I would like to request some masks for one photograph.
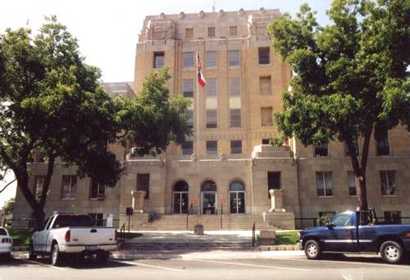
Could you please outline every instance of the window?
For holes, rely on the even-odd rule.
[[[271,139],[267,138],[263,138],[262,140],[262,144],[264,145],[268,145],[271,144]]]
[[[193,40],[193,28],[186,28],[185,31],[185,39],[191,40],[192,38]]]
[[[400,224],[402,223],[401,218],[401,211],[384,211],[384,222],[388,224]]]
[[[329,224],[333,217],[336,213],[335,211],[321,211],[318,213],[319,217],[319,225],[324,225]]]
[[[208,27],[208,37],[210,38],[214,38],[215,36],[215,27]]]
[[[230,36],[237,36],[238,34],[238,30],[237,26],[230,26],[229,28],[229,32]]]
[[[182,57],[183,55],[183,68],[190,68],[194,67],[194,57],[193,52],[183,52]]]
[[[183,155],[192,155],[193,153],[193,142],[191,141],[186,141],[181,144],[182,152]]]
[[[206,144],[207,154],[212,155],[216,155],[217,153],[217,141],[207,141]]]
[[[234,78],[230,78],[229,85],[229,92],[230,96],[240,96],[240,78],[238,77],[232,77]]]
[[[240,64],[240,51],[238,50],[229,50],[228,53],[229,66],[239,66]]]
[[[188,194],[189,186],[187,182],[185,181],[179,181],[174,185],[173,192],[173,204],[174,214],[187,214],[188,212],[188,203],[189,205]]]
[[[347,174],[347,179],[349,195],[352,196],[356,196],[357,194],[356,186],[355,181],[355,175],[353,171],[348,171]]]
[[[194,80],[192,79],[183,79],[182,88],[183,96],[187,98],[193,98],[194,86]]]
[[[316,172],[316,182],[317,192],[318,196],[323,197],[331,196],[333,195],[332,188],[332,172]]]
[[[207,84],[205,88],[206,90],[206,95],[209,96],[217,96],[217,80],[214,78],[208,78],[207,80]]]
[[[332,218],[331,223],[332,224],[338,227],[349,226],[351,226],[353,221],[352,220],[352,215],[349,213],[341,213],[337,214]]]
[[[355,150],[355,154],[356,156],[359,155],[359,151],[358,140],[357,138],[353,140],[353,145]],[[346,142],[344,142],[344,146],[345,154],[346,156],[350,156],[350,152],[348,146]]]
[[[104,226],[104,224],[103,213],[89,213],[88,215],[92,218],[93,222],[93,225],[98,226]]]
[[[374,136],[376,141],[376,152],[378,156],[387,155],[389,155],[390,151],[389,144],[388,136],[388,132],[387,129],[376,129],[375,132]]]
[[[258,49],[258,56],[259,64],[270,64],[270,48],[268,47],[261,47],[259,48]]]
[[[396,171],[392,170],[383,170],[385,171],[380,171],[381,189],[382,195],[395,195],[397,191],[397,188],[395,183]]]
[[[233,128],[240,128],[241,126],[241,109],[230,109],[230,127]]]
[[[77,176],[71,175],[63,175],[62,178],[62,199],[74,199],[76,195],[77,187]]]
[[[231,154],[241,154],[242,152],[242,141],[240,140],[233,140],[230,142],[231,150]]]
[[[272,189],[276,190],[281,188],[281,172],[275,171],[268,171],[267,174],[267,176],[268,190]]]
[[[328,156],[328,144],[326,143],[318,145],[316,145],[314,147],[314,157],[327,156]]]
[[[261,76],[263,77],[259,77],[259,81],[260,93],[262,95],[272,95],[271,80],[271,76]]]
[[[217,110],[213,109],[207,109],[206,112],[206,118],[207,116],[206,124],[206,128],[217,128]]]
[[[43,187],[45,179],[45,176],[39,175],[34,177],[34,184],[33,193],[35,197],[35,198],[38,202],[41,198]]]
[[[139,191],[145,191],[145,197],[143,198],[148,199],[149,197],[149,188],[150,178],[150,174],[146,173],[138,173],[137,176],[137,183],[136,190]]]
[[[93,200],[94,199],[103,200],[105,196],[105,186],[97,183],[94,179],[91,179],[90,182],[90,189],[89,198]]]
[[[187,113],[188,117],[187,122],[188,127],[193,128],[193,111],[189,109],[188,108]]]
[[[207,51],[206,54],[206,67],[209,68],[216,67],[217,65],[217,52],[215,51]]]
[[[271,126],[273,126],[273,122],[272,118],[273,116],[273,112],[272,107],[262,107],[261,110],[261,123],[262,127]]]
[[[154,52],[153,67],[154,68],[162,68],[164,65],[164,52]]]
[[[230,184],[229,188],[230,194],[230,212],[233,214],[240,214],[245,213],[245,189],[243,183],[242,183],[238,181],[235,181]]]

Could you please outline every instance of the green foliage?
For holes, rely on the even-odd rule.
[[[276,239],[275,244],[278,245],[296,245],[299,240],[299,236],[298,231],[284,231],[280,232],[277,232],[276,235]]]
[[[274,48],[290,65],[294,73],[291,82],[291,91],[284,94],[284,112],[276,114],[277,125],[286,137],[296,136],[304,145],[320,144],[335,140],[346,142],[351,152],[353,169],[358,177],[365,177],[370,137],[375,129],[390,129],[401,123],[409,128],[410,120],[410,83],[408,70],[410,59],[410,1],[396,0],[385,1],[357,0],[334,0],[328,14],[331,21],[330,25],[321,28],[316,21],[315,14],[307,5],[303,5],[295,18],[285,15],[274,21],[269,27],[269,32],[272,38]],[[363,138],[363,154],[360,164],[354,150],[354,139]]]
[[[123,98],[111,99],[102,89],[99,70],[85,63],[80,53],[77,41],[55,17],[46,19],[38,34],[33,36],[29,29],[7,30],[0,38],[0,170],[12,169],[16,177],[19,188],[33,210],[34,215],[37,219],[37,226],[41,225],[44,214],[43,210],[56,159],[61,159],[66,166],[77,166],[78,175],[92,177],[97,183],[113,187],[119,179],[122,169],[121,165],[113,153],[107,149],[108,144],[120,141],[125,143],[130,140],[138,145],[144,152],[150,151],[161,152],[172,139],[180,143],[190,131],[186,124],[187,116],[187,101],[179,97],[169,97],[167,82],[169,78],[167,71],[156,72],[149,76],[140,95],[136,98]],[[40,200],[36,200],[28,183],[29,174],[28,163],[39,157],[43,158],[48,168]]]
[[[15,200],[13,199],[11,199],[7,201],[3,207],[3,211],[5,216],[7,217],[8,215],[12,215],[15,203]]]
[[[27,248],[30,244],[31,239],[32,235],[32,232],[28,230],[16,230],[12,228],[8,228],[8,231],[13,240],[13,245],[16,246],[27,246]]]

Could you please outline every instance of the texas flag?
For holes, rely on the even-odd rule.
[[[206,81],[201,69],[201,63],[200,59],[199,52],[197,52],[197,76],[198,84],[202,87],[204,87],[206,85]]]

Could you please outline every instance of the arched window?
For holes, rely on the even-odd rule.
[[[181,181],[176,182],[173,188],[173,208],[174,214],[184,214],[188,213],[188,194],[189,186],[187,182],[183,180],[179,180]]]
[[[243,183],[239,181],[232,181],[229,187],[230,195],[230,211],[232,214],[236,214],[245,213],[245,188]]]
[[[201,204],[202,214],[216,214],[217,205],[217,201],[216,197],[217,193],[216,192],[217,188],[215,182],[211,180],[206,180],[201,186]]]

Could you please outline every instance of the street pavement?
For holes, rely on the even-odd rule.
[[[326,280],[332,279],[351,280],[376,280],[380,279],[391,280],[410,280],[410,264],[396,265],[384,264],[377,256],[352,256],[341,258],[316,261],[306,260],[301,251],[285,252],[254,252],[216,251],[205,251],[170,255],[166,258],[159,254],[155,255],[149,254],[132,259],[116,253],[106,265],[99,265],[91,260],[77,263],[72,261],[70,265],[62,267],[54,267],[48,264],[48,259],[41,259],[37,261],[30,261],[25,254],[16,254],[14,260],[8,262],[2,261],[0,265],[0,280],[19,279],[48,279],[53,280],[76,279],[97,279],[101,280],[110,279],[147,279],[151,280],[164,279],[170,280],[177,279],[198,279],[202,280],[213,279],[221,280],[226,279],[255,279],[259,280],[270,279],[305,279]]]

